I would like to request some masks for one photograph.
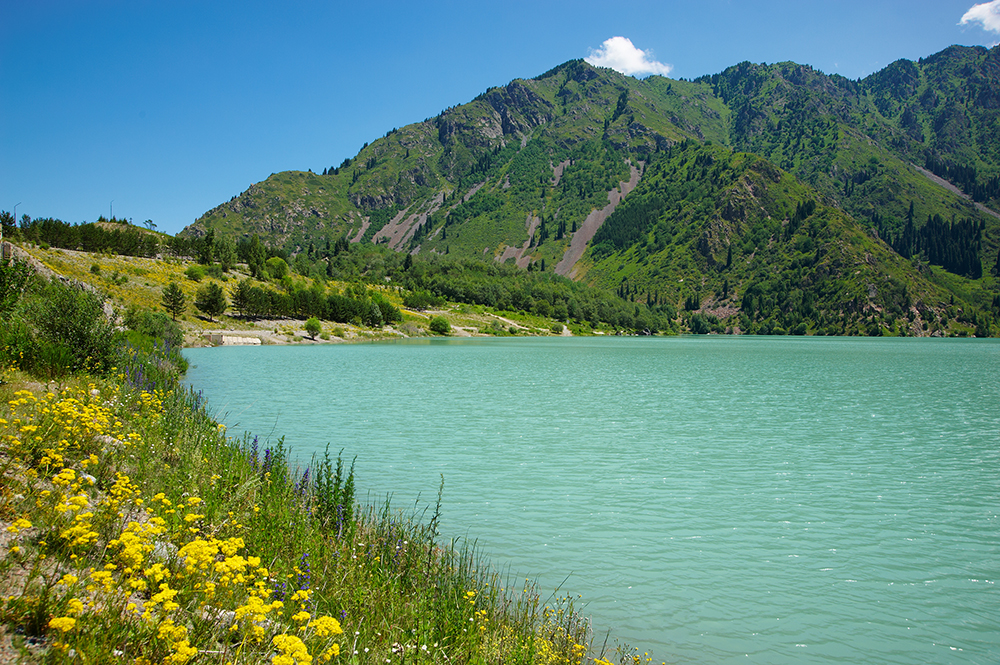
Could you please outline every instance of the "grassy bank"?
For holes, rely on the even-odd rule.
[[[386,506],[360,506],[354,501],[352,464],[337,456],[313,460],[308,470],[291,468],[282,443],[230,437],[209,415],[199,395],[178,388],[178,356],[159,340],[137,333],[108,333],[91,296],[70,286],[26,282],[4,313],[4,362],[0,377],[0,587],[1,651],[29,662],[246,663],[575,663],[640,662],[628,648],[607,655],[569,599],[544,595],[529,581],[504,579],[472,550],[456,548],[438,535],[436,507],[423,514],[399,514]],[[65,305],[48,316],[72,315],[76,342],[42,326],[31,313],[42,301],[56,298]]]

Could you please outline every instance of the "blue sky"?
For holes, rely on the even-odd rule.
[[[393,128],[421,120],[517,77],[531,77],[573,58],[609,56],[620,68],[644,58],[651,70],[686,79],[717,72],[740,61],[769,62],[791,60],[852,78],[861,78],[900,58],[917,59],[954,44],[993,45],[1000,39],[1000,0],[978,8],[962,23],[972,0],[764,1],[555,2],[511,0],[501,3],[371,1],[367,3],[302,0],[294,3],[167,0],[0,0],[0,209],[38,217],[55,217],[71,222],[91,221],[110,212],[138,223],[150,218],[161,229],[174,234],[206,211],[273,173],[289,169],[323,171]]]

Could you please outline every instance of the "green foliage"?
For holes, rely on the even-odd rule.
[[[224,273],[222,265],[217,263],[213,263],[205,266],[205,272],[207,275],[216,279],[224,279]]]
[[[160,251],[162,235],[134,227],[125,220],[99,218],[99,223],[72,224],[51,218],[38,218],[33,220],[25,214],[17,228],[4,229],[4,236],[13,236],[21,240],[60,248],[90,252],[109,253],[132,256],[153,257]]]
[[[446,302],[444,298],[433,295],[427,291],[415,290],[407,293],[403,298],[403,305],[409,309],[418,310],[422,311],[432,307],[438,307],[442,305]]]
[[[436,334],[447,335],[451,333],[451,326],[447,319],[441,316],[437,316],[432,318],[429,323],[429,329]]]
[[[192,264],[185,270],[185,274],[188,279],[194,281],[201,281],[205,276],[205,270],[204,266],[196,264]]]
[[[187,298],[176,282],[172,281],[163,288],[161,303],[164,308],[171,316],[175,322],[177,317],[183,315],[186,308]]]
[[[288,265],[281,257],[272,257],[265,262],[266,269],[268,274],[272,279],[279,280],[283,279],[288,273]]]
[[[304,327],[305,331],[309,334],[310,338],[314,339],[321,332],[322,328],[320,321],[315,317],[311,317],[305,322]]]
[[[146,327],[148,333],[133,329],[126,331],[117,345],[114,363],[116,370],[131,387],[152,392],[154,389],[167,390],[176,389],[181,378],[188,369],[188,363],[181,352],[181,346],[173,343],[157,335],[158,330],[155,325]],[[172,322],[159,314],[168,325]],[[174,333],[169,328],[165,327],[167,334]]]
[[[123,316],[122,323],[128,329],[141,334],[149,338],[161,340],[171,346],[179,349],[183,344],[183,331],[174,321],[162,312],[154,312],[139,309],[135,307],[129,307]]]
[[[106,372],[113,364],[118,337],[114,326],[105,314],[103,298],[78,286],[65,285],[58,281],[36,280],[21,291],[21,297],[10,306],[4,317],[4,325],[0,327],[0,353],[9,361],[15,362],[21,369],[49,379],[61,378],[71,372],[88,371],[96,373]],[[19,271],[13,277],[20,279]]]
[[[257,233],[254,233],[248,243],[237,246],[241,257],[248,265],[251,277],[258,279],[263,279],[264,275],[266,258],[266,251]]]
[[[236,244],[230,235],[221,235],[215,243],[215,257],[224,272],[228,272],[234,268],[238,258]]]
[[[0,259],[0,316],[7,317],[20,300],[34,272],[27,263],[18,259]]]
[[[30,319],[44,344],[68,348],[72,355],[72,362],[68,369],[75,371],[87,368],[100,372],[111,366],[115,334],[114,327],[105,315],[103,298],[78,286],[61,285],[57,281],[43,284],[30,311]]]
[[[223,314],[228,306],[228,302],[224,293],[220,285],[215,282],[211,282],[206,285],[198,289],[194,302],[195,307],[204,314],[211,320],[216,316]]]
[[[350,468],[346,473],[341,451],[338,455],[335,468],[331,461],[328,444],[322,459],[318,463],[314,460],[313,466],[316,470],[314,485],[315,489],[314,494],[316,506],[314,514],[323,527],[338,538],[349,537],[354,527],[355,493],[354,471],[355,460],[352,460]]]

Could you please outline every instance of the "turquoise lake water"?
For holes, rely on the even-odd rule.
[[[326,446],[357,459],[358,496],[378,500],[391,492],[396,508],[433,504],[444,474],[442,535],[476,540],[496,566],[581,598],[601,642],[605,631],[669,663],[999,663],[1000,650],[1000,343],[994,340],[684,337],[630,338],[439,339],[360,345],[237,347],[187,350],[192,366],[187,378],[231,431],[284,439],[303,462]]]

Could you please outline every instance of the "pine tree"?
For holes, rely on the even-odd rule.
[[[222,288],[216,282],[212,282],[198,290],[194,303],[195,307],[200,311],[209,317],[210,321],[214,321],[214,316],[220,315],[226,310],[228,303]]]
[[[186,308],[187,299],[186,297],[176,282],[171,282],[163,289],[162,296],[162,304],[165,310],[171,315],[173,320],[176,321],[178,316],[182,314]]]
[[[233,299],[232,304],[234,309],[244,318],[252,318],[252,313],[254,309],[253,302],[255,294],[253,293],[254,288],[249,279],[242,279],[233,290],[232,295]]]
[[[215,244],[215,257],[219,262],[224,272],[230,271],[235,265],[238,257],[235,243],[231,237],[223,235],[219,237]]]
[[[249,243],[247,262],[250,273],[253,278],[262,279],[263,277],[266,258],[266,250],[258,235],[254,234]]]

